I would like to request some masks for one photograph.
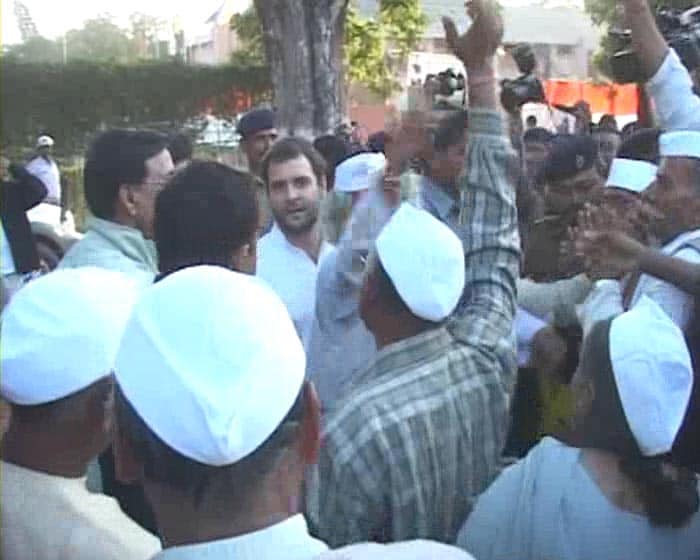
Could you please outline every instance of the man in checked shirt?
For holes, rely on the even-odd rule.
[[[507,426],[509,396],[515,374],[515,358],[511,335],[516,304],[516,283],[520,259],[514,187],[507,171],[513,156],[497,106],[493,57],[502,37],[502,24],[490,0],[476,0],[470,5],[473,27],[461,38],[450,20],[445,21],[448,44],[467,68],[470,105],[466,162],[457,197],[446,199],[437,216],[462,240],[465,278],[461,300],[448,320],[427,320],[428,315],[414,313],[414,295],[441,289],[439,280],[419,286],[412,296],[391,272],[377,250],[371,257],[361,296],[361,316],[376,339],[379,352],[373,365],[359,376],[347,396],[327,418],[319,464],[309,477],[305,510],[315,533],[332,547],[360,541],[393,541],[422,538],[453,542],[475,496],[483,491],[497,474]],[[418,227],[391,249],[409,256],[424,232]],[[415,283],[432,276],[415,270]],[[372,266],[373,259],[385,267]],[[445,247],[434,246],[435,254]]]

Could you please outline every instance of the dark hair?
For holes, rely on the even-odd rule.
[[[600,119],[598,125],[602,129],[607,131],[611,131],[613,130],[618,131],[618,127],[617,122],[613,114],[604,114]]]
[[[612,319],[595,324],[584,344],[581,365],[583,374],[592,378],[594,386],[594,398],[591,408],[578,434],[577,446],[598,448],[614,453],[620,457],[619,465],[621,471],[635,485],[650,522],[653,526],[678,528],[684,526],[697,511],[700,504],[695,475],[686,468],[679,466],[671,455],[664,455],[649,457],[643,456],[627,422],[614,377],[610,355],[609,337]],[[679,473],[677,479],[667,473],[665,468],[668,464],[673,465]]]
[[[433,143],[435,150],[439,152],[444,152],[449,148],[456,145],[464,140],[467,131],[468,119],[468,112],[465,110],[460,110],[451,113],[440,120],[434,134]]]
[[[290,410],[272,434],[254,452],[237,462],[227,466],[214,466],[205,464],[186,457],[174,450],[159,438],[145,423],[117,385],[115,389],[115,408],[118,430],[129,442],[139,461],[143,463],[145,479],[163,484],[189,495],[197,508],[203,502],[206,495],[232,507],[245,507],[259,489],[260,482],[271,470],[280,452],[291,444],[306,413],[304,386],[301,390]]]
[[[253,176],[216,162],[195,160],[175,174],[157,198],[155,208],[154,236],[159,259],[159,269],[163,275],[187,266],[208,264],[230,267],[232,254],[253,239],[258,225],[258,207]]]
[[[548,130],[544,128],[540,127],[536,127],[526,131],[523,136],[523,143],[533,142],[547,144],[551,143],[555,135]]]
[[[621,132],[616,128],[603,124],[605,125],[591,125],[590,130],[591,134],[603,134],[607,133],[616,135],[620,137],[622,136]]]
[[[174,164],[177,165],[179,162],[191,159],[193,154],[193,146],[192,141],[188,135],[184,133],[176,133],[170,137],[167,148],[171,155]]]
[[[309,141],[299,137],[288,137],[277,141],[272,146],[264,158],[262,164],[261,171],[261,175],[266,187],[269,186],[269,169],[272,164],[277,164],[286,162],[302,156],[308,160],[316,177],[319,182],[325,177],[327,166],[323,157],[314,147]]]
[[[326,135],[316,138],[313,143],[313,147],[324,157],[326,164],[326,178],[327,182],[326,187],[329,192],[333,188],[335,176],[335,168],[349,156],[350,148],[347,142],[335,135]]]
[[[114,216],[115,204],[120,187],[125,184],[137,184],[143,181],[147,174],[146,161],[157,155],[167,147],[167,137],[155,132],[142,130],[113,129],[103,133],[95,139],[88,150],[84,172],[84,189],[87,205],[94,216],[104,219],[110,219]]]
[[[71,394],[46,403],[31,405],[22,405],[11,403],[13,416],[25,422],[44,422],[53,426],[65,419],[72,419],[87,409],[80,404],[95,398],[107,399],[111,393],[113,385],[113,378],[108,375],[95,381],[86,387]]]
[[[385,131],[379,131],[369,136],[368,141],[368,149],[372,152],[385,154],[385,150],[387,135]]]
[[[661,134],[660,129],[652,128],[638,130],[632,133],[624,139],[617,153],[616,157],[620,158],[644,161],[652,163],[658,163],[659,157],[659,138]]]

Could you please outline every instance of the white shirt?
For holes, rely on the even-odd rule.
[[[46,158],[42,156],[37,156],[29,162],[26,167],[27,171],[42,181],[48,190],[47,199],[56,202],[60,202],[61,197],[60,173],[56,162],[51,158]]]
[[[9,243],[2,222],[0,222],[0,273],[4,276],[11,275],[16,272],[15,264]]]
[[[655,110],[659,119],[659,127],[665,130],[700,130],[700,98],[693,94],[693,84],[688,72],[673,49],[669,49],[668,55],[655,75],[647,84],[647,90],[653,102]]]
[[[168,548],[154,556],[152,560],[216,560],[220,559],[231,560],[310,560],[329,549],[324,543],[310,536],[306,522],[302,515],[295,515],[287,520],[258,531],[232,538],[192,545],[188,545]]]
[[[352,545],[324,553],[315,560],[474,560],[471,555],[455,547],[427,540],[414,540],[388,544],[364,543]]]
[[[258,244],[257,276],[266,281],[284,302],[305,348],[307,348],[311,333],[315,312],[316,284],[318,270],[323,259],[334,248],[324,240],[319,255],[318,262],[314,262],[305,251],[291,244],[275,222],[270,232],[262,237]]]
[[[526,457],[504,471],[478,500],[474,509],[459,534],[457,544],[471,553],[479,560],[655,560],[659,559],[696,560],[700,549],[700,514],[694,514],[687,525],[678,529],[652,526],[648,518],[617,508],[602,492],[581,460],[581,451],[546,436]]]
[[[124,514],[115,500],[106,496],[87,492],[85,477],[73,479],[49,475],[2,461],[0,465],[2,477],[2,522],[1,557],[5,560],[120,560],[145,560],[161,549],[158,539],[141,528]]]
[[[631,300],[631,306],[635,305],[643,295],[649,297],[655,301],[681,329],[685,329],[691,319],[694,308],[694,298],[685,292],[671,284],[649,275],[643,274],[640,278]],[[585,335],[596,322],[608,319],[623,312],[623,295],[624,283],[616,280],[602,280],[597,282],[593,290],[580,309],[580,317]],[[683,246],[692,240],[700,240],[700,230],[694,230],[680,235],[661,249],[662,253],[695,264],[700,264],[700,251],[693,248]]]

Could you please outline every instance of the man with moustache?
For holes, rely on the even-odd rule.
[[[320,213],[321,202],[326,189],[326,165],[322,155],[307,141],[294,136],[279,141],[272,146],[262,163],[261,172],[274,222],[271,231],[260,239],[258,247],[257,275],[269,284],[286,305],[298,333],[306,348],[308,344],[315,311],[316,281],[319,265],[333,247],[323,240]]]

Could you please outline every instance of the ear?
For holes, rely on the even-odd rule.
[[[128,185],[121,185],[118,190],[117,203],[118,208],[115,208],[115,214],[119,214],[119,208],[122,208],[122,213],[132,219],[136,216],[138,212],[136,198],[133,189]]]
[[[231,257],[232,268],[237,271],[242,273],[254,275],[256,273],[257,255],[256,244],[253,242],[246,244],[235,251]]]
[[[319,399],[312,382],[306,381],[303,388],[304,394],[304,416],[301,426],[301,447],[302,457],[306,465],[312,465],[317,463],[320,451],[321,431],[321,407]]]
[[[324,198],[327,191],[327,181],[325,173],[318,178],[318,185],[320,192],[321,198]]]

